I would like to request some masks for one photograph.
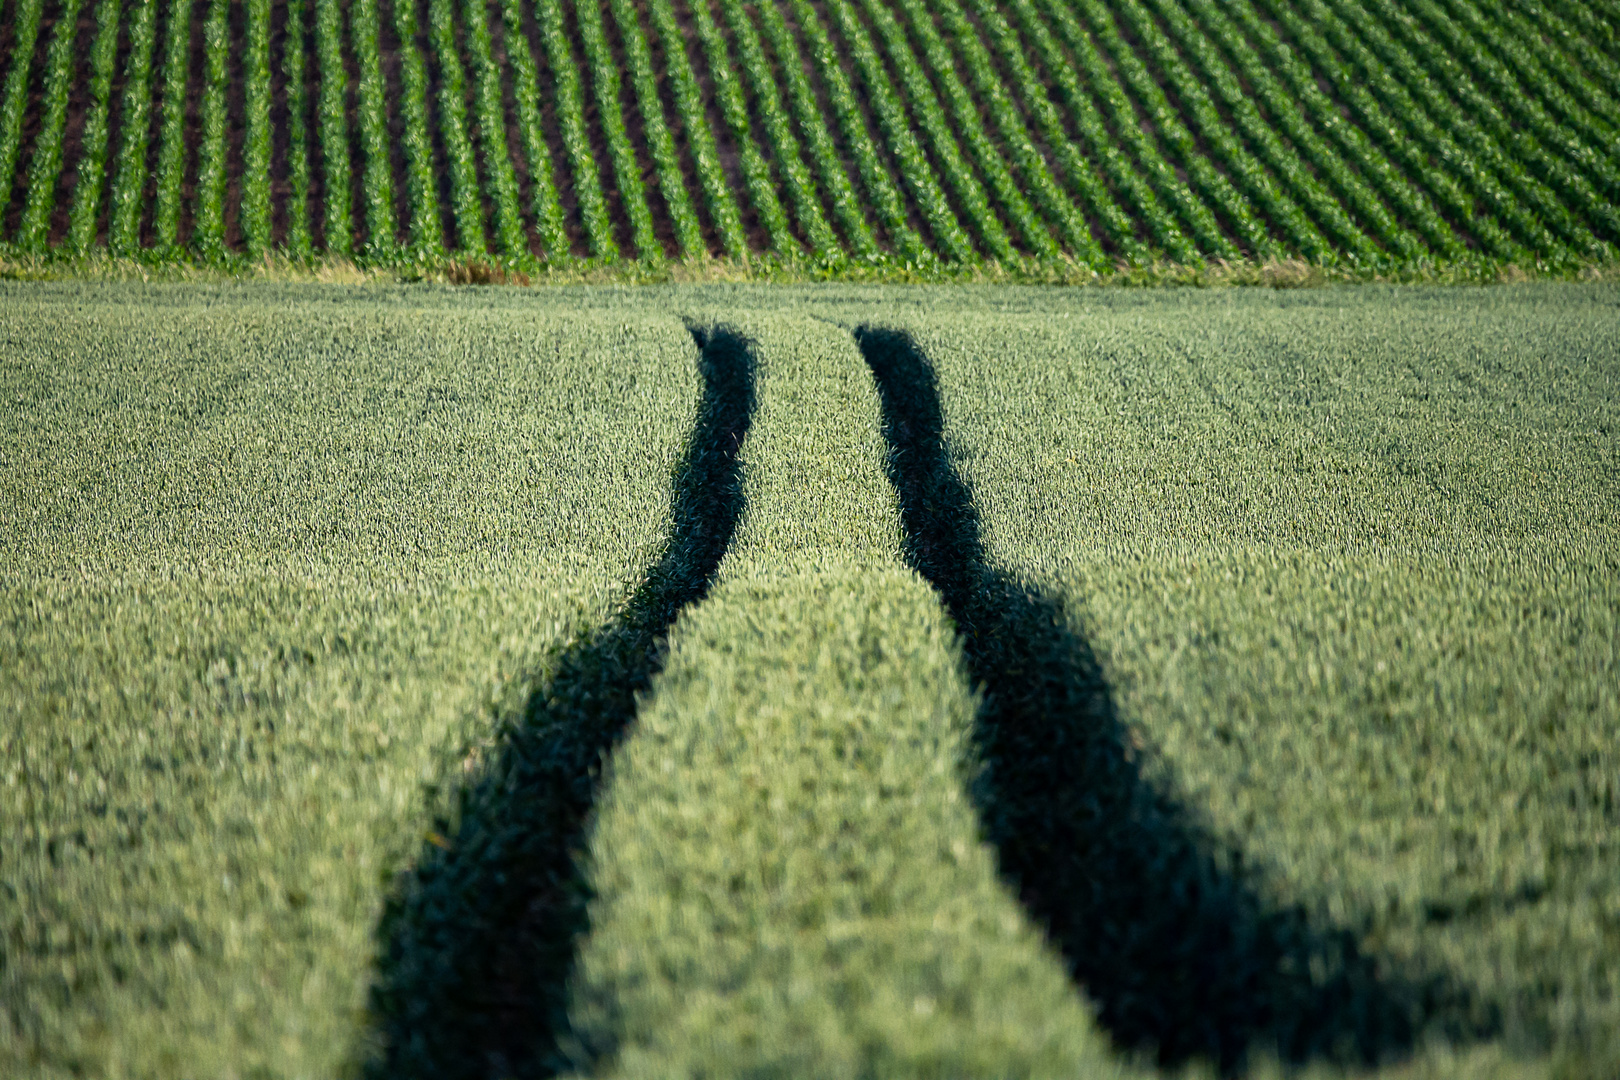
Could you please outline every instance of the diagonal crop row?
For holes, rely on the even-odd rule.
[[[793,254],[797,246],[771,176],[769,164],[761,154],[752,134],[744,92],[734,69],[726,42],[707,5],[700,2],[690,7],[694,25],[704,50],[721,115],[733,142],[739,149],[739,162],[750,200],[767,234],[770,249],[780,255]]]
[[[1364,194],[1381,210],[1384,206],[1438,254],[1454,259],[1463,257],[1467,249],[1460,238],[1438,213],[1423,192],[1375,146],[1359,126],[1344,120],[1317,82],[1315,74],[1278,35],[1271,24],[1259,18],[1250,0],[1237,0],[1220,8],[1203,0],[1197,0],[1202,14],[1206,8],[1209,23],[1224,25],[1232,15],[1257,45],[1261,56],[1279,73],[1286,85],[1275,94],[1278,109],[1288,109],[1297,99],[1373,190]],[[1256,63],[1257,72],[1248,76],[1259,86],[1262,74],[1269,81],[1271,73]],[[1310,134],[1289,132],[1298,144],[1312,145]],[[1234,34],[1232,50],[1245,52],[1249,44]],[[1359,211],[1362,195],[1350,199]],[[1396,239],[1392,245],[1404,253],[1402,240]],[[1368,219],[1377,221],[1379,215],[1368,209]],[[1330,167],[1319,164],[1318,168],[1328,172]]]
[[[67,242],[68,249],[78,255],[87,252],[95,238],[106,169],[111,88],[116,63],[120,7],[119,0],[102,0],[98,8],[96,29],[91,60],[91,102],[82,133],[78,173],[70,215]]]
[[[147,175],[146,168],[152,88],[151,81],[158,0],[137,0],[133,7],[130,29],[131,46],[127,64],[121,118],[121,138],[117,157],[116,176],[109,193],[108,245],[115,254],[133,255],[140,249],[139,226]]]
[[[777,170],[780,174],[795,216],[813,254],[819,261],[834,258],[839,246],[837,238],[826,219],[815,183],[781,101],[774,74],[762,48],[754,26],[740,0],[721,0],[721,10],[739,54],[743,73],[752,90],[756,105],[755,112],[762,122]]]
[[[776,58],[776,69],[783,78],[794,123],[803,136],[816,170],[823,196],[843,232],[846,243],[857,258],[868,258],[876,255],[878,249],[848,174],[839,158],[824,116],[806,75],[800,51],[776,3],[758,4],[758,12],[765,39]]]
[[[1616,96],[1620,81],[1620,63],[1589,43],[1582,29],[1572,28],[1566,16],[1579,23],[1583,17],[1591,18],[1584,5],[1571,5],[1554,2],[1551,9],[1536,0],[1511,0],[1512,8],[1507,12],[1520,36],[1539,46],[1544,63],[1559,75],[1560,80],[1594,112],[1606,118],[1612,126],[1620,127],[1620,102]],[[1553,48],[1539,38],[1542,31],[1562,48]]]
[[[548,63],[555,80],[555,103],[565,149],[568,154],[576,193],[591,255],[604,260],[616,259],[619,253],[595,160],[586,132],[583,94],[571,44],[564,31],[561,0],[535,0],[537,21]]]
[[[247,0],[246,60],[248,65],[244,89],[246,130],[244,143],[241,206],[241,226],[248,255],[253,258],[262,258],[271,248],[271,205],[270,182],[271,142],[270,115],[270,38],[271,0]]]
[[[392,256],[396,242],[393,188],[388,142],[385,99],[386,89],[382,74],[379,45],[380,17],[376,0],[354,0],[349,10],[351,39],[359,68],[357,95],[359,124],[364,160],[364,180],[363,184],[368,254],[377,259]]]
[[[211,0],[204,33],[205,71],[202,105],[202,141],[200,150],[192,247],[205,258],[218,259],[225,255],[225,207],[227,176],[227,103],[229,42],[228,29],[229,0]]]
[[[406,162],[406,187],[410,210],[410,243],[416,252],[423,256],[443,253],[443,222],[439,201],[428,115],[429,86],[425,62],[417,44],[419,30],[415,0],[392,0],[395,30],[400,43],[402,92],[399,107],[404,122],[403,145]]]
[[[43,119],[30,163],[26,201],[16,241],[23,250],[42,253],[47,249],[51,214],[54,209],[63,151],[63,139],[70,86],[74,75],[73,46],[81,0],[66,0],[54,30],[48,53],[43,91],[44,101]]]
[[[1258,0],[1313,61],[1314,70],[1326,76],[1360,122],[1362,128],[1379,141],[1385,151],[1423,185],[1454,222],[1467,228],[1493,257],[1518,263],[1532,256],[1497,220],[1495,203],[1487,198],[1484,212],[1477,212],[1475,198],[1451,172],[1459,171],[1475,193],[1497,190],[1484,178],[1478,178],[1478,166],[1418,112],[1415,105],[1376,62],[1368,75],[1369,54],[1354,54],[1356,42],[1346,40],[1341,27],[1324,8],[1308,21],[1290,4],[1272,0]],[[1358,70],[1352,70],[1316,28],[1327,23],[1337,42],[1348,47],[1358,61]],[[1449,167],[1443,169],[1431,161],[1430,153]]]
[[[11,9],[16,23],[13,54],[4,89],[4,97],[0,104],[0,201],[9,202],[19,156],[29,77],[29,64],[25,58],[31,58],[34,50],[43,8],[43,0],[23,0]]]
[[[705,252],[700,225],[685,184],[673,135],[666,123],[650,50],[634,4],[626,0],[609,0],[623,42],[626,60],[635,89],[646,136],[657,171],[658,185],[673,222],[677,246],[682,258],[698,258]]]
[[[896,254],[912,263],[926,263],[934,256],[907,220],[903,199],[881,158],[827,31],[809,0],[792,0],[795,19],[806,40],[811,61],[820,75],[841,132],[853,155],[864,191]]]
[[[317,109],[324,176],[323,234],[326,251],[339,257],[348,257],[352,249],[352,231],[351,172],[346,121],[346,73],[341,52],[342,15],[338,0],[314,0],[314,23],[319,81]]]
[[[519,204],[519,188],[507,141],[500,72],[493,59],[488,7],[482,0],[466,0],[463,11],[466,22],[466,38],[472,61],[475,105],[480,146],[483,154],[489,191],[493,198],[495,239],[500,252],[510,258],[528,256],[529,248]]]
[[[153,227],[157,249],[166,255],[177,249],[181,208],[181,192],[185,162],[184,125],[190,23],[193,0],[174,0],[169,8],[165,33],[165,54],[163,70],[163,96],[161,110],[160,154],[157,165]]]
[[[1014,81],[1018,98],[1082,206],[1097,220],[1103,233],[1112,246],[1130,260],[1141,262],[1151,259],[1147,248],[1137,238],[1133,222],[1119,207],[1104,181],[1067,135],[1059,108],[1039,83],[1015,35],[1001,14],[983,0],[968,0],[974,16]],[[959,7],[953,3],[944,9],[944,16],[955,29],[960,47],[973,56],[976,71],[993,71],[991,56],[973,33]],[[1012,106],[998,94],[994,106],[999,114]],[[1030,141],[1026,130],[1018,153],[1023,156]],[[1083,245],[1070,239],[1071,247],[1077,251],[1085,250]],[[1004,130],[1017,118],[1011,114],[1003,123]]]
[[[542,131],[539,107],[539,73],[524,30],[519,0],[501,0],[507,55],[515,73],[512,82],[519,129],[531,183],[531,209],[535,220],[543,258],[555,261],[566,257],[570,250],[570,243],[563,224],[563,213],[553,173],[549,150]]]
[[[487,249],[475,154],[466,123],[466,91],[464,74],[456,42],[452,0],[428,0],[429,38],[439,71],[438,116],[450,173],[452,212],[456,229],[458,251],[481,254]]]
[[[1382,261],[1382,252],[1345,211],[1338,199],[1313,174],[1300,154],[1297,139],[1286,145],[1270,120],[1266,119],[1217,50],[1177,0],[1153,0],[1153,5],[1172,36],[1235,121],[1242,138],[1274,176],[1282,189],[1262,203],[1275,220],[1280,214],[1293,223],[1288,228],[1299,249],[1312,258],[1332,260],[1341,252],[1356,261],[1371,264]],[[1323,236],[1324,232],[1333,239],[1330,247]],[[1301,121],[1296,130],[1308,130]]]
[[[286,89],[289,141],[287,170],[290,190],[286,206],[285,248],[294,258],[308,259],[313,253],[308,213],[310,170],[307,146],[306,113],[308,102],[305,78],[306,26],[305,20],[306,0],[287,0],[285,29],[286,45],[283,56],[283,70]],[[396,10],[408,5],[396,3]]]
[[[619,98],[620,76],[606,39],[599,0],[576,0],[574,4],[581,40],[590,70],[593,94],[604,131],[622,205],[629,220],[638,258],[644,261],[655,261],[662,258],[663,252],[656,235],[639,164],[627,131]]]

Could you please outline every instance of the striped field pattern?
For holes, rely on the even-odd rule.
[[[722,259],[840,268],[860,265],[1074,267],[1291,260],[1355,271],[1512,264],[1556,273],[1614,260],[1620,237],[1620,22],[1610,0],[644,0],[3,0],[0,24],[0,252],[14,258],[80,258],[102,249],[125,258],[234,267],[271,257],[348,259],[367,266],[433,266],[460,259],[522,268]]]

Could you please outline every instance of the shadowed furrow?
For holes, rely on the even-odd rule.
[[[999,851],[1001,870],[1059,948],[1115,1038],[1127,1046],[1155,1049],[1165,1065],[1205,1056],[1233,1072],[1255,1051],[1270,1051],[1297,1062],[1319,1057],[1370,1064],[1406,1055],[1428,1031],[1461,1041],[1493,1033],[1498,1012],[1443,975],[1390,973],[1389,961],[1365,953],[1347,929],[1312,927],[1301,908],[1274,908],[1261,899],[1239,851],[1227,849],[1146,776],[1091,646],[1071,629],[1060,600],[1013,578],[987,561],[970,492],[948,457],[939,395],[930,363],[906,334],[863,326],[855,336],[881,391],[890,478],[900,498],[906,560],[938,590],[957,624],[971,678],[984,692],[973,735],[984,767],[973,793],[987,836]]]
[[[583,637],[556,657],[551,676],[511,723],[493,764],[462,792],[459,824],[446,840],[432,836],[379,924],[379,971],[372,998],[380,1050],[373,1062],[373,1075],[392,1077],[473,1077],[550,1072],[568,1063],[565,985],[586,920],[587,886],[575,861],[595,798],[600,766],[635,717],[636,699],[663,666],[663,637],[681,609],[703,598],[744,508],[739,455],[754,409],[754,361],[749,344],[730,330],[694,330],[705,387],[695,428],[675,475],[670,534],[660,557],[615,620]]]

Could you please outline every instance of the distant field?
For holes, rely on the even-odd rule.
[[[478,280],[763,276],[1089,280],[1095,273],[1145,279],[1299,263],[1348,277],[1493,278],[1507,268],[1566,277],[1614,265],[1620,227],[1620,12],[1609,0],[601,0],[10,0],[0,13],[0,264],[12,275],[321,271],[354,264],[377,275]]]
[[[0,1073],[29,1076],[493,1077],[571,1072],[624,1076],[1146,1076],[1284,1060],[1330,1075],[1611,1077],[1620,1067],[1620,751],[1620,291],[1610,285],[1239,292],[828,287],[503,290],[10,284],[0,301]]]

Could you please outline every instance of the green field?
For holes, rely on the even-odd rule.
[[[0,297],[0,1074],[39,1077],[1050,1076],[1289,1068],[1399,1076],[1608,1077],[1620,1069],[1620,363],[1620,292],[1612,285],[1221,291],[706,287],[559,290],[6,284]]]
[[[1613,275],[1620,232],[1620,15],[1609,0],[461,0],[8,0],[0,9],[0,274],[13,277],[347,277],[474,282],[791,279],[1090,281],[1381,279],[1437,281]]]

